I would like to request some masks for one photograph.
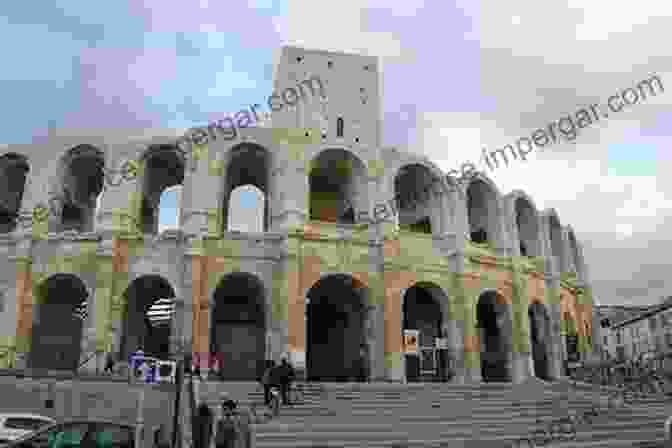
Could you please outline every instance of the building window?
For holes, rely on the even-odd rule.
[[[665,336],[666,345],[669,347],[672,347],[672,333],[667,333]]]
[[[621,330],[618,330],[617,333],[617,344],[622,344],[622,335]]]
[[[337,137],[343,137],[344,131],[344,123],[343,118],[339,117],[337,120]]]
[[[607,346],[608,344],[608,338],[609,337],[605,336],[603,338],[603,345]]]

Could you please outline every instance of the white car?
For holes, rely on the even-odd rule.
[[[28,435],[45,426],[55,423],[55,420],[49,417],[34,414],[22,413],[2,413],[0,416],[0,446]]]

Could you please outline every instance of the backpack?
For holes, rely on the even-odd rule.
[[[233,447],[237,439],[238,432],[234,420],[231,418],[224,418],[218,422],[217,433],[216,432],[215,443],[216,447]]]

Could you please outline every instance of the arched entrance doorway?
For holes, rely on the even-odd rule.
[[[436,339],[447,336],[442,333],[443,312],[441,302],[447,300],[446,296],[438,286],[425,283],[418,283],[409,288],[404,294],[402,311],[403,321],[402,326],[403,330],[415,330],[419,332],[418,339],[418,355],[405,354],[405,372],[407,381],[411,382],[424,381],[437,381],[445,377],[446,363],[446,354],[444,350],[439,350],[436,345]]]
[[[530,325],[530,336],[531,348],[534,366],[535,376],[542,379],[546,380],[550,379],[550,368],[549,364],[550,358],[548,348],[551,341],[550,338],[550,319],[545,306],[541,303],[535,302],[528,307],[528,314]]]
[[[31,368],[56,370],[75,370],[78,366],[81,354],[81,344],[83,328],[83,320],[89,317],[86,311],[89,294],[85,285],[76,275],[68,274],[55,274],[41,283],[37,289],[36,305],[34,309],[31,351],[29,357],[29,364]]]
[[[307,297],[307,327],[306,356],[307,378],[311,381],[354,381],[359,374],[360,362],[360,347],[367,342],[364,327],[366,319],[366,288],[362,283],[345,274],[338,274],[328,276],[318,281],[309,291]]]
[[[124,324],[123,333],[120,350],[122,360],[128,359],[129,354],[140,348],[148,355],[164,359],[168,358],[170,353],[170,335],[175,293],[169,282],[161,276],[155,275],[145,275],[134,280],[125,291]]]
[[[214,293],[214,306],[211,317],[210,351],[222,362],[220,377],[224,380],[256,380],[263,374],[266,346],[265,289],[262,282],[255,276],[249,273],[237,272],[226,275],[222,278]]]
[[[510,307],[501,295],[493,291],[487,291],[480,296],[477,306],[477,324],[480,331],[481,359],[481,372],[483,380],[487,382],[507,382],[512,380],[511,367],[511,355],[512,323]]]

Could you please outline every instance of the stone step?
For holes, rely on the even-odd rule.
[[[417,444],[421,446],[461,446],[470,447],[497,446],[501,448],[505,446],[517,446],[513,442],[519,438],[518,436],[480,432],[459,436],[452,433],[446,436],[432,437],[420,437],[400,431],[388,431],[384,433],[365,433],[325,432],[321,433],[309,432],[297,434],[278,434],[271,438],[265,435],[257,438],[256,447],[284,447],[293,442],[295,447],[306,447],[311,446],[315,448],[326,446],[342,447],[349,446],[372,446],[380,444],[391,446],[396,443],[404,446]],[[572,448],[584,446],[595,446],[596,442],[613,441],[614,435],[613,428],[608,430],[586,432],[578,435],[576,441],[553,441],[553,448]],[[655,432],[648,428],[633,430],[625,429],[618,432],[618,437],[614,440],[629,441],[631,447],[638,441],[657,441],[663,438],[662,432]]]

